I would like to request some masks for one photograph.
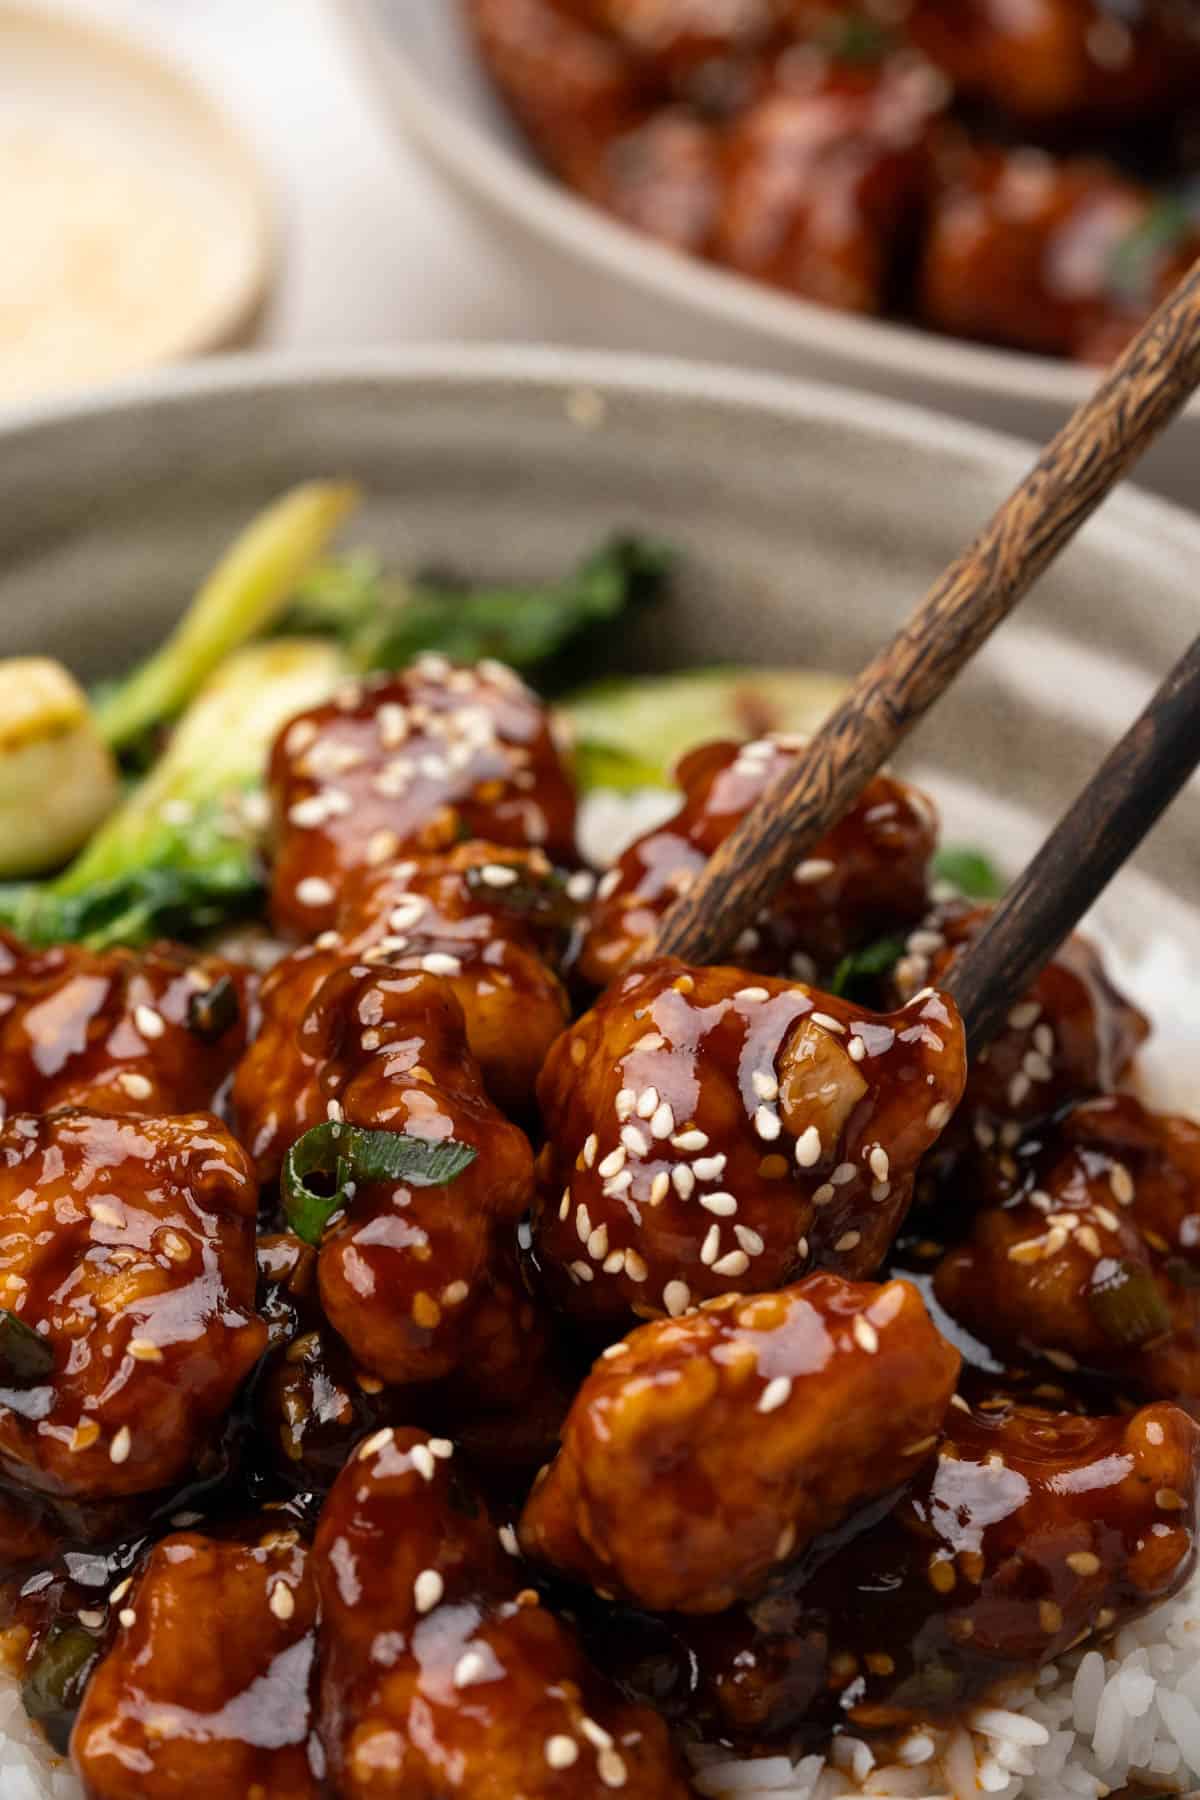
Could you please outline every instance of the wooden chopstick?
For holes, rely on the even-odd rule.
[[[970,1052],[989,1041],[1011,1005],[1023,993],[1129,855],[1135,850],[1200,762],[1200,641],[1198,637],[1172,670],[1142,712],[1079,795],[942,984],[962,1010]]]
[[[1124,352],[1092,397],[1077,410],[968,550],[945,571],[898,634],[866,667],[843,702],[731,833],[692,887],[675,902],[660,926],[654,951],[701,963],[717,957],[756,918],[795,867],[848,811],[859,792],[1130,467],[1177,413],[1200,382],[1200,267],[1198,262]]]

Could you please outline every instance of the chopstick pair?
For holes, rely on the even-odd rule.
[[[867,665],[841,704],[749,812],[662,921],[654,950],[699,963],[715,957],[757,917],[794,868],[850,809],[859,792],[1200,384],[1200,261],[1137,335],[1090,399],[1075,412],[968,550],[945,571],[891,642]],[[1200,643],[1197,639],[1071,807],[948,978],[974,1050],[981,1047],[1017,993],[1035,976],[1178,792],[1200,759]]]

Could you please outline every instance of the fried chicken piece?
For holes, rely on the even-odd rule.
[[[972,1409],[956,1399],[939,1448],[899,1499],[865,1514],[851,1536],[827,1540],[813,1557],[799,1561],[759,1599],[712,1619],[662,1620],[634,1682],[638,1691],[652,1686],[666,1712],[707,1734],[742,1744],[824,1742],[833,1727],[886,1731],[924,1723],[986,1696],[998,1681],[1034,1672],[1093,1634],[1104,1636],[1183,1587],[1195,1563],[1196,1470],[1200,1436],[1192,1419],[1164,1402],[1127,1417],[1090,1418],[997,1401]]]
[[[1034,149],[960,148],[944,159],[917,275],[918,312],[924,323],[942,332],[1096,364],[1113,359],[1200,255],[1200,231],[1180,208],[1178,222],[1167,231],[1159,197],[1101,160],[1054,158]]]
[[[1014,1157],[1016,1177],[1002,1184],[1003,1201],[978,1212],[967,1241],[950,1251],[937,1268],[934,1287],[940,1302],[978,1338],[1005,1354],[1045,1356],[1062,1368],[1084,1367],[1151,1394],[1200,1400],[1200,1128],[1189,1120],[1152,1114],[1130,1095],[1075,1106]]]
[[[381,1432],[364,1442],[335,1485],[322,1512],[313,1553],[321,1602],[320,1727],[335,1791],[351,1800],[389,1795],[472,1800],[600,1799],[617,1787],[632,1800],[683,1800],[691,1791],[657,1715],[619,1700],[587,1665],[572,1632],[520,1586],[519,1566],[506,1555],[484,1505],[459,1466],[450,1441],[410,1430]]]
[[[1061,946],[1025,994],[1015,996],[1004,1026],[970,1065],[963,1104],[946,1138],[947,1147],[973,1143],[986,1152],[1011,1150],[1024,1130],[1075,1100],[1111,1090],[1124,1075],[1150,1028],[1147,1019],[1111,984],[1098,951],[1084,938],[1072,937]],[[992,908],[954,903],[923,924],[908,940],[908,952],[895,971],[895,997],[903,999],[928,982],[945,982],[957,956],[984,930]]]
[[[715,258],[737,270],[812,301],[856,313],[881,314],[893,297],[897,259],[915,236],[931,172],[932,126],[945,106],[946,84],[934,70],[908,55],[878,61],[833,61],[818,52],[808,60],[794,50],[781,57],[778,76],[736,119],[725,140],[722,200],[713,242]]]
[[[466,836],[516,848],[539,847],[557,861],[573,861],[575,800],[568,773],[555,745],[548,711],[511,670],[493,661],[456,669],[441,655],[420,656],[404,673],[344,688],[334,699],[299,716],[281,731],[270,758],[269,782],[275,817],[275,850],[270,909],[276,926],[307,938],[333,926],[344,879],[358,869],[383,867],[404,853],[444,851]]]
[[[69,1110],[46,1117],[12,1116],[0,1130],[0,1300],[7,1312],[2,1360],[9,1376],[0,1411],[0,1468],[11,1480],[51,1494],[96,1499],[149,1492],[194,1471],[211,1434],[266,1344],[266,1328],[254,1311],[257,1186],[245,1152],[210,1114],[133,1121]]]
[[[46,1112],[69,1105],[128,1116],[212,1110],[245,1044],[253,988],[248,972],[220,958],[164,943],[137,952],[120,948],[97,953],[71,944],[35,951],[0,932],[0,1112]]]
[[[288,999],[282,986],[266,992],[264,1029],[234,1088],[238,1122],[265,1176],[291,1142],[329,1119],[370,1131],[403,1134],[437,1144],[451,1139],[476,1151],[476,1159],[447,1185],[422,1187],[407,1182],[355,1177],[354,1198],[323,1235],[317,1265],[322,1308],[363,1369],[391,1383],[437,1380],[463,1365],[478,1324],[475,1314],[503,1281],[504,1254],[532,1193],[532,1155],[527,1139],[490,1102],[466,1042],[463,1011],[449,982],[434,974],[340,961],[332,952],[317,951],[313,960],[332,958],[332,966],[294,1030],[275,1013]]]
[[[916,1289],[900,1281],[877,1287],[820,1273],[780,1292],[747,1299],[730,1294],[681,1319],[647,1324],[603,1355],[575,1399],[565,1426],[562,1450],[526,1504],[520,1538],[527,1554],[604,1592],[617,1592],[653,1610],[716,1613],[760,1589],[774,1569],[870,1500],[910,1478],[933,1447],[957,1381],[962,1359],[934,1328]]]
[[[271,1800],[315,1800],[323,1791],[323,1759],[312,1729],[309,1683],[315,1655],[317,1595],[308,1551],[295,1530],[281,1529],[265,1515],[256,1541],[226,1541],[183,1531],[156,1545],[124,1603],[117,1640],[90,1680],[72,1738],[72,1754],[90,1800],[153,1800],[190,1794],[271,1796]]]
[[[905,29],[917,46],[944,70],[963,95],[988,102],[1005,114],[1044,126],[1076,126],[1089,123],[1140,123],[1190,96],[1200,69],[1200,23],[1192,6],[1172,0],[1140,0],[1116,8],[1102,0],[1034,0],[1017,7],[1004,0],[916,0],[906,13]]]
[[[540,1156],[534,1244],[555,1303],[582,1319],[623,1326],[630,1316],[680,1315],[692,1302],[727,1292],[776,1289],[815,1264],[857,1277],[876,1270],[910,1202],[917,1164],[937,1139],[960,1097],[966,1070],[962,1028],[953,1004],[929,990],[899,1012],[881,1016],[801,986],[728,968],[690,968],[663,958],[617,982],[553,1047],[538,1086],[548,1140]]]
[[[421,1386],[388,1384],[362,1367],[322,1314],[316,1289],[317,1252],[289,1233],[258,1240],[263,1294],[259,1305],[272,1329],[272,1347],[254,1391],[259,1443],[269,1469],[300,1492],[328,1491],[355,1443],[384,1426],[454,1419],[457,1439],[488,1472],[532,1473],[554,1451],[572,1392],[546,1319],[526,1289],[514,1255],[507,1248],[493,1258],[488,1285],[466,1322],[461,1366],[447,1380]]]
[[[938,835],[936,813],[923,792],[883,774],[872,779],[844,820],[819,844],[763,918],[733,948],[741,966],[813,979],[820,970],[829,971],[847,951],[878,933],[921,918],[928,905],[927,873]],[[644,955],[664,915],[781,771],[798,754],[799,739],[763,738],[747,744],[718,741],[689,752],[675,772],[685,800],[674,818],[639,838],[601,881],[578,962],[581,975],[600,988]]]

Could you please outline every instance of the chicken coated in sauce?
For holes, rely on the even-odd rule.
[[[812,979],[831,969],[847,951],[900,921],[918,922],[928,905],[928,867],[936,845],[938,817],[922,791],[885,774],[872,779],[841,823],[814,849],[763,918],[732,947],[740,967]],[[665,914],[774,780],[797,755],[803,740],[773,737],[742,744],[718,740],[687,753],[675,773],[684,801],[672,819],[637,838],[600,882],[577,963],[580,975],[599,988],[644,957]]]
[[[222,1540],[187,1531],[168,1536],[156,1545],[122,1601],[115,1640],[90,1681],[72,1738],[72,1753],[89,1800],[170,1800],[185,1794],[253,1797],[257,1800],[315,1800],[324,1792],[323,1753],[314,1733],[310,1689],[316,1646],[317,1596],[310,1553],[296,1530],[263,1514],[256,1534]]]
[[[897,1013],[878,1015],[805,987],[728,968],[694,968],[663,958],[621,979],[553,1046],[538,1087],[548,1141],[541,1154],[533,1237],[547,1287],[558,1304],[580,1319],[622,1326],[630,1316],[680,1315],[692,1302],[733,1291],[755,1292],[782,1286],[815,1264],[852,1276],[870,1275],[878,1265],[908,1207],[918,1162],[936,1141],[959,1101],[966,1072],[961,1023],[951,1004],[929,989]]]
[[[538,847],[557,862],[573,862],[575,798],[544,707],[512,671],[493,661],[460,668],[433,654],[420,657],[401,674],[345,687],[331,701],[293,720],[278,736],[270,761],[269,782],[275,818],[271,910],[276,928],[306,938],[333,927],[342,883],[357,870],[384,867],[406,853],[445,852],[465,836],[517,848]]]
[[[604,1353],[579,1391],[565,1425],[562,1450],[525,1505],[520,1538],[527,1555],[600,1590],[664,1612],[715,1613],[760,1591],[772,1573],[862,1505],[909,1479],[933,1450],[960,1371],[959,1355],[935,1330],[915,1289],[902,1281],[876,1286],[821,1273],[780,1291],[749,1298],[729,1294],[680,1319],[650,1323]]]
[[[1012,1177],[997,1176],[998,1200],[975,1214],[967,1241],[949,1251],[934,1273],[937,1299],[980,1340],[1013,1359],[1046,1358],[1068,1373],[1079,1367],[1118,1379],[1124,1387],[1186,1401],[1200,1411],[1200,1128],[1188,1120],[1152,1114],[1128,1094],[1075,1105],[1016,1151]]]
[[[952,152],[945,156],[917,274],[917,306],[923,322],[947,333],[1086,362],[1103,363],[1114,358],[1200,255],[1200,222],[1189,224],[1185,215],[1168,231],[1154,191],[1095,158],[1056,159],[1039,150],[990,148]]]
[[[74,1110],[40,1117],[13,1115],[0,1127],[0,1300],[20,1340],[4,1358],[10,1386],[0,1388],[0,1469],[12,1482],[55,1495],[95,1500],[144,1493],[191,1475],[266,1343],[266,1328],[255,1312],[254,1228],[258,1191],[247,1156],[211,1115],[128,1120]],[[37,1360],[14,1376],[14,1347]]]
[[[1069,1648],[1108,1633],[1184,1585],[1195,1563],[1197,1426],[1177,1407],[1162,1402],[1127,1417],[1080,1417],[1000,1399],[973,1408],[957,1398],[937,1450],[904,1493],[867,1512],[791,1566],[760,1599],[713,1619],[629,1620],[620,1630],[633,1685],[706,1734],[744,1745],[825,1741],[831,1728],[890,1733],[944,1717],[986,1697],[998,1680],[1056,1661]],[[640,1630],[642,1655],[629,1657]]]
[[[196,1112],[215,1108],[247,1039],[254,991],[249,973],[224,959],[165,943],[139,951],[118,948],[97,953],[73,944],[33,951],[0,932],[0,1113],[42,1113],[70,1105],[112,1114],[143,1115]]]
[[[380,1432],[360,1445],[325,1502],[313,1555],[321,1604],[319,1722],[334,1791],[350,1800],[387,1795],[494,1800],[520,1795],[527,1800],[599,1800],[617,1787],[632,1800],[684,1800],[691,1791],[657,1714],[619,1699],[588,1665],[572,1632],[522,1582],[520,1571],[449,1440],[409,1430]]]

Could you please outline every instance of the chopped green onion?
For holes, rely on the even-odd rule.
[[[988,856],[980,850],[963,846],[945,846],[936,853],[932,865],[935,876],[952,884],[968,897],[978,899],[997,899],[1004,893],[1006,885],[1003,877]]]
[[[42,1725],[54,1748],[62,1754],[66,1754],[72,1722],[82,1700],[86,1683],[102,1651],[99,1639],[81,1627],[55,1626],[38,1652],[22,1682],[21,1695],[27,1715]]]
[[[1134,306],[1149,306],[1155,298],[1155,286],[1168,259],[1177,253],[1196,230],[1196,198],[1180,192],[1163,193],[1146,211],[1137,225],[1118,242],[1111,254],[1108,266],[1109,285],[1114,298]]]
[[[230,975],[223,975],[208,989],[192,996],[188,1009],[188,1028],[195,1035],[206,1041],[214,1041],[220,1038],[235,1025],[239,1017],[240,1005],[237,988]]]
[[[35,1330],[9,1310],[0,1309],[0,1385],[20,1387],[34,1386],[44,1381],[53,1371],[55,1358],[53,1346]]]
[[[292,1146],[285,1160],[282,1178],[283,1207],[294,1232],[307,1243],[317,1245],[329,1220],[349,1202],[355,1185],[381,1181],[404,1182],[421,1187],[449,1184],[476,1159],[477,1150],[451,1139],[436,1143],[398,1133],[367,1129],[332,1121],[312,1128]],[[323,1177],[332,1187],[330,1194],[317,1191],[308,1184],[313,1177]]]
[[[1096,1265],[1096,1277],[1088,1293],[1088,1302],[1096,1322],[1107,1337],[1117,1346],[1136,1348],[1164,1335],[1171,1327],[1170,1313],[1153,1274],[1145,1265],[1128,1260],[1106,1259]]]
[[[904,952],[904,939],[897,937],[885,937],[843,957],[836,969],[830,990],[833,994],[858,999],[863,998],[862,989],[867,989],[867,999],[871,997],[872,985],[890,973]]]

